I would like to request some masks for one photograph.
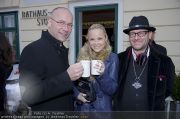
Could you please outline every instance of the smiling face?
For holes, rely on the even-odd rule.
[[[102,29],[98,28],[96,29],[92,29],[88,32],[87,36],[89,44],[91,48],[94,52],[99,53],[99,52],[103,51],[104,47],[105,49],[107,37]]]
[[[137,51],[137,54],[144,52],[148,45],[149,41],[151,35],[150,34],[152,33],[144,29],[139,29],[137,30],[133,30],[129,32],[129,40],[131,45],[135,51],[136,53]]]
[[[68,9],[58,8],[60,9],[55,10],[51,15],[48,20],[48,29],[49,33],[53,36],[58,40],[62,42],[66,41],[70,34],[72,30],[72,25],[73,19],[72,15]]]

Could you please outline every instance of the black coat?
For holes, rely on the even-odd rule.
[[[154,110],[164,110],[165,102],[165,98],[170,95],[171,95],[173,86],[173,82],[175,77],[175,69],[173,64],[171,60],[168,56],[162,55],[161,54],[156,52],[154,49],[150,48],[150,53],[148,63],[148,69],[147,94],[148,104],[149,110],[153,111]],[[130,60],[131,54],[132,56],[131,48],[129,48],[129,49],[119,54],[120,65],[119,66],[119,83],[118,81],[119,86],[116,92],[114,99],[114,110],[117,111],[121,109],[119,101],[120,101],[123,93],[124,85],[127,71]]]
[[[6,88],[5,90],[6,84],[6,80],[9,76],[12,70],[12,66],[8,66],[3,63],[0,63],[0,112],[3,111],[5,111],[6,95]]]
[[[157,43],[153,40],[151,44],[151,46],[155,51],[164,55],[167,55],[167,51],[165,47],[161,45],[157,44],[155,44]]]
[[[29,105],[32,109],[33,111],[37,110],[38,111],[72,111],[73,109],[73,92],[72,87],[73,85],[67,72],[67,68],[69,67],[68,58],[68,49],[63,46],[60,42],[50,35],[47,31],[43,31],[40,39],[32,43],[25,47],[21,54],[19,67],[20,73],[20,83],[23,101]],[[59,45],[61,44],[62,46]]]

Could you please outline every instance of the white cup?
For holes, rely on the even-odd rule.
[[[97,71],[100,70],[95,68],[97,64],[100,65],[102,64],[98,63],[101,61],[99,60],[91,60],[91,74],[94,75],[99,75],[101,74]]]
[[[84,71],[82,75],[82,77],[89,77],[90,75],[90,60],[82,60],[80,61],[83,67]]]

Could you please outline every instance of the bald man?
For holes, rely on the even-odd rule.
[[[63,44],[68,38],[72,30],[73,22],[73,17],[70,11],[66,8],[62,7],[54,8],[48,17],[48,31],[43,31],[40,39],[33,42],[26,46],[23,50],[20,59],[20,83],[22,95],[22,100],[32,108],[32,111],[73,111],[73,82],[81,77],[83,72],[83,68],[81,64],[77,63],[69,66],[68,59],[68,50]]]

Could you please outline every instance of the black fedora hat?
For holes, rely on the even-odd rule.
[[[150,31],[154,31],[153,32],[157,29],[154,27],[149,25],[149,23],[148,19],[144,16],[134,16],[131,20],[129,24],[129,28],[123,30],[124,33],[128,34],[131,30],[142,29],[146,29]]]

